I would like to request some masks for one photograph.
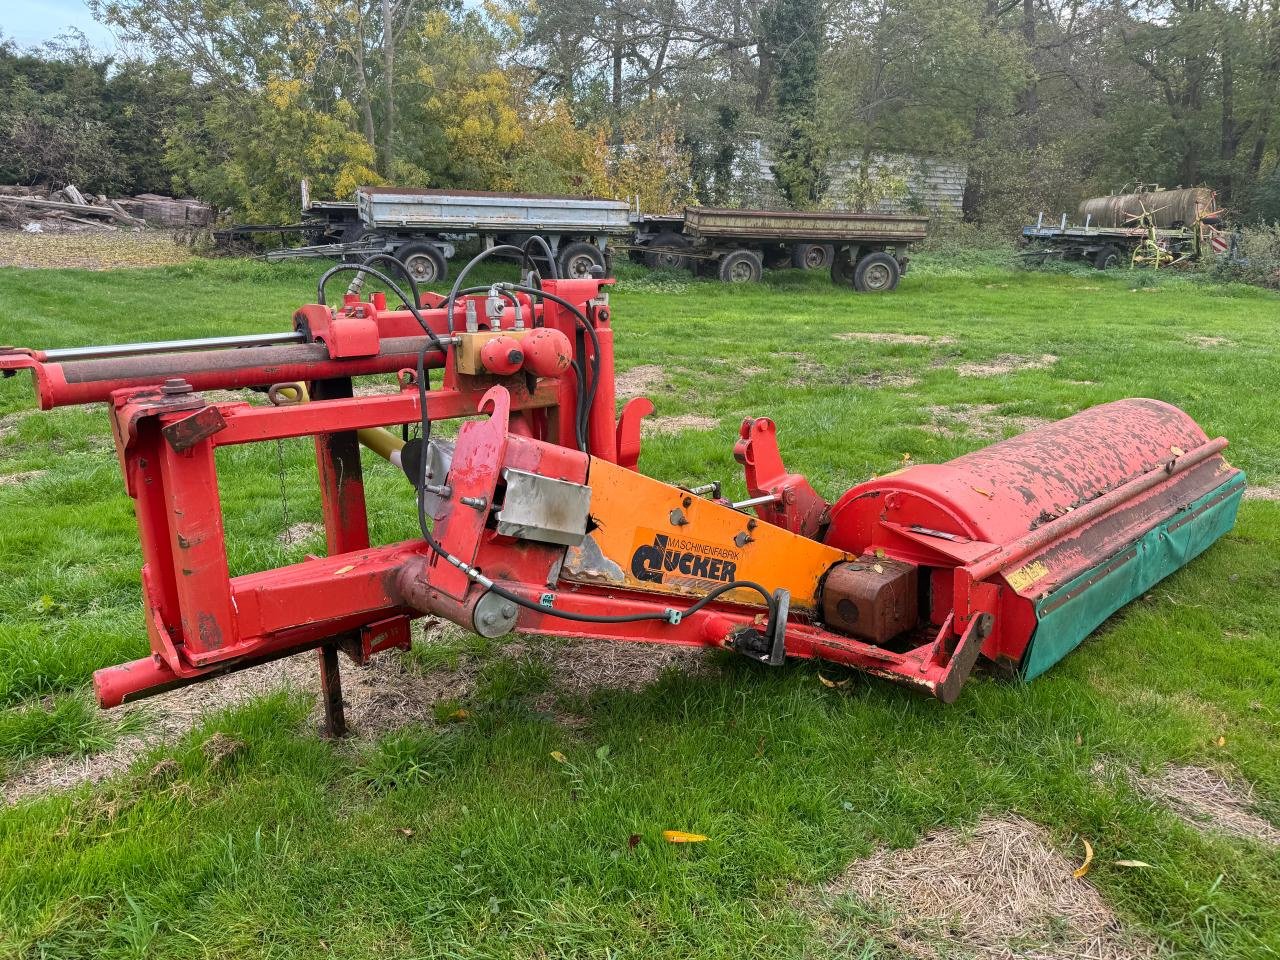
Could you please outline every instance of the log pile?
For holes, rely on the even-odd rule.
[[[32,232],[60,232],[86,229],[109,230],[155,227],[169,229],[198,229],[210,226],[214,219],[214,210],[207,205],[191,199],[178,199],[152,194],[141,194],[132,198],[113,199],[104,195],[85,194],[72,184],[50,193],[38,187],[0,186],[0,223]]]

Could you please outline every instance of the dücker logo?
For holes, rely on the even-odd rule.
[[[653,542],[637,547],[631,559],[631,572],[633,577],[641,582],[663,583],[668,574],[717,582],[729,582],[735,579],[737,554],[732,550],[683,538],[672,538],[666,534],[655,534]]]

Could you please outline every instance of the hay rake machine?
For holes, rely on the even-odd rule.
[[[142,659],[97,671],[95,691],[104,708],[306,650],[317,649],[329,732],[345,732],[337,652],[361,662],[388,648],[409,648],[411,619],[431,614],[491,638],[513,632],[726,648],[776,667],[789,657],[833,660],[952,702],[980,657],[1027,679],[1044,672],[1118,609],[1201,552],[1233,526],[1245,476],[1222,458],[1226,439],[1210,439],[1185,412],[1153,399],[1129,399],[1098,406],[946,463],[915,465],[858,485],[830,501],[783,464],[774,423],[765,417],[743,421],[734,449],[750,496],[735,504],[714,485],[679,487],[638,473],[642,420],[654,407],[641,397],[616,408],[608,279],[523,279],[463,289],[464,270],[448,297],[404,291],[383,273],[365,266],[403,300],[349,293],[334,307],[320,296],[294,314],[292,331],[261,336],[43,351],[0,349],[3,372],[32,371],[41,408],[98,403],[107,407],[127,491],[135,503],[142,553],[141,587],[151,652]],[[327,556],[235,577],[229,573],[215,455],[222,447],[313,435],[327,538]],[[398,544],[370,544],[363,479],[362,442],[407,474],[406,497],[392,509],[411,509],[415,490],[420,535]],[[267,388],[275,405],[212,401],[202,391]],[[356,396],[354,379],[396,373],[399,391]],[[454,441],[431,437],[432,422],[466,417]],[[385,427],[418,424],[422,435],[406,443]]]

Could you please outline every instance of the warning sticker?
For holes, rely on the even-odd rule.
[[[1040,561],[1035,561],[1005,575],[1006,580],[1015,591],[1022,591],[1048,574],[1048,568]]]

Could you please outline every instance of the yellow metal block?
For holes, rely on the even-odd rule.
[[[569,548],[562,573],[564,579],[593,584],[612,583],[625,588],[655,593],[699,596],[733,580],[754,580],[772,591],[780,587],[790,591],[792,609],[816,609],[819,584],[831,565],[854,558],[850,555],[683,490],[603,460],[591,458],[588,479],[591,490],[590,515],[594,528],[581,546]],[[736,590],[725,595],[725,600],[763,606],[760,596],[752,590]]]
[[[529,328],[515,330],[465,332],[459,335],[459,342],[456,348],[455,361],[457,371],[462,374],[475,376],[489,373],[483,366],[480,355],[483,348],[488,342],[499,337],[507,337],[519,341],[531,332]]]

